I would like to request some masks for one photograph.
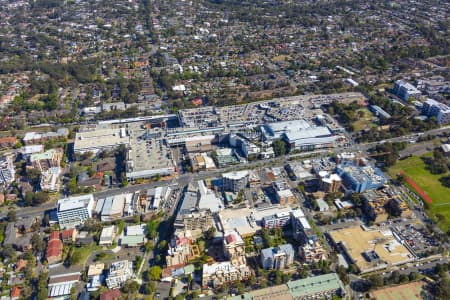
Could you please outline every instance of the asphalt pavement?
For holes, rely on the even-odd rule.
[[[96,198],[102,198],[114,195],[120,193],[132,193],[140,190],[144,190],[159,186],[173,185],[182,188],[192,181],[215,177],[219,176],[223,173],[241,169],[250,169],[267,166],[271,164],[285,164],[289,159],[307,156],[318,156],[327,155],[330,150],[320,150],[316,151],[300,153],[287,155],[270,159],[253,161],[246,164],[238,165],[220,169],[195,173],[187,173],[179,175],[176,180],[154,182],[142,184],[130,185],[126,187],[117,187],[93,193]],[[449,131],[450,126],[440,128],[431,130],[420,134],[416,133],[394,138],[388,139],[382,141],[362,144],[352,144],[346,147],[336,147],[331,150],[336,153],[351,151],[366,151],[376,145],[385,142],[395,142],[406,141],[417,138],[419,136],[435,135]],[[43,216],[46,211],[56,208],[55,202],[44,204],[38,207],[34,207],[16,208],[16,217],[35,216]],[[0,214],[0,218],[6,217],[8,210],[3,210]]]

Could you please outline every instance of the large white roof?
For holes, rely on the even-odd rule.
[[[236,270],[234,266],[232,265],[230,261],[223,261],[225,262],[221,262],[215,263],[210,265],[206,264],[203,265],[203,273],[206,274],[215,274],[215,273],[220,271],[224,273],[228,273]]]
[[[133,236],[144,235],[144,230],[145,224],[142,224],[140,225],[127,226],[126,229],[126,235],[129,236]]]
[[[319,127],[311,127],[306,129],[300,130],[290,130],[285,133],[285,134],[289,141],[294,141],[302,139],[309,139],[314,138],[331,136],[332,134],[330,130],[326,127],[322,126],[317,126]]]
[[[242,171],[236,171],[222,174],[223,178],[226,178],[234,180],[238,180],[245,177],[249,175],[249,171],[248,170],[244,170]]]
[[[58,211],[63,211],[82,208],[87,207],[90,201],[93,201],[93,196],[92,194],[89,194],[85,195],[77,196],[73,196],[66,198],[65,198],[58,200]]]
[[[278,122],[268,124],[268,126],[272,131],[277,132],[283,131],[284,132],[293,130],[296,131],[301,130],[305,130],[311,127],[309,123],[302,119],[298,120]]]

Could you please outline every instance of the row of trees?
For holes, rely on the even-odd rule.
[[[450,162],[443,154],[439,149],[435,149],[431,158],[427,157],[423,157],[423,159],[427,165],[427,169],[433,174],[442,174],[446,173],[449,169],[450,165]]]
[[[384,277],[378,274],[370,276],[368,279],[371,288],[377,288],[382,287],[386,285],[397,284],[401,284],[416,280],[420,278],[420,274],[416,272],[411,272],[409,275],[403,274],[396,270],[397,271],[393,271],[389,277]]]

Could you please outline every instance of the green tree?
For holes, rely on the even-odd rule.
[[[184,300],[185,298],[185,296],[181,294],[178,294],[175,298],[175,300]]]
[[[160,280],[162,272],[162,269],[158,266],[153,266],[149,269],[148,274],[149,278],[154,281],[156,281]]]
[[[409,277],[409,281],[414,281],[420,278],[420,274],[417,272],[412,271],[414,272],[410,272]]]
[[[149,241],[143,246],[145,247],[145,251],[148,252],[153,251],[154,247],[154,246],[153,242]]]
[[[165,249],[167,245],[167,241],[165,240],[160,240],[157,246],[158,250],[158,251],[163,252]]]
[[[375,275],[373,275],[368,278],[369,281],[373,287],[380,287],[384,285],[384,281],[382,276],[377,274]]]
[[[16,251],[14,249],[11,245],[7,244],[6,246],[5,244],[0,252],[0,256],[3,258],[1,259],[9,259],[13,260],[16,255]]]
[[[139,291],[140,286],[138,282],[131,280],[129,280],[124,284],[123,289],[124,292],[129,294],[133,294]]]
[[[16,211],[14,210],[9,210],[7,214],[8,223],[9,222],[15,222],[17,218],[16,217]]]
[[[81,251],[77,251],[74,249],[72,249],[69,260],[69,263],[71,266],[79,264],[83,258],[83,256]]]
[[[42,252],[45,250],[46,246],[45,242],[44,241],[37,233],[34,233],[32,236],[31,240],[31,244],[34,251],[38,252]]]
[[[450,299],[450,281],[447,277],[443,277],[438,283],[435,288],[435,293],[436,299],[443,300],[445,300]]]
[[[282,284],[282,277],[283,273],[279,270],[276,270],[275,273],[275,281],[274,281],[276,285],[278,285]]]
[[[156,290],[156,282],[152,281],[147,282],[144,286],[144,290],[145,294],[149,295],[153,294]]]
[[[37,293],[37,299],[40,300],[46,300],[48,296],[47,284],[47,280],[48,274],[44,272],[41,272],[38,278]]]
[[[213,226],[209,228],[205,234],[205,238],[209,240],[213,239],[215,236],[216,230],[217,229]]]
[[[284,155],[287,153],[287,149],[286,142],[285,142],[282,140],[275,140],[272,145],[274,150],[275,156],[279,156]]]

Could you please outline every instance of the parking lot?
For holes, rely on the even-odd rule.
[[[416,253],[420,255],[420,254],[428,251],[439,246],[439,242],[427,232],[426,228],[421,225],[408,224],[403,227],[396,226],[396,229],[399,231],[400,235]]]
[[[132,146],[128,152],[128,162],[127,170],[134,172],[146,171],[151,173],[151,170],[154,170],[155,174],[159,173],[158,170],[164,170],[173,167],[172,153],[163,140],[164,128],[147,128],[144,123],[128,124],[128,132],[130,136],[130,143]]]

